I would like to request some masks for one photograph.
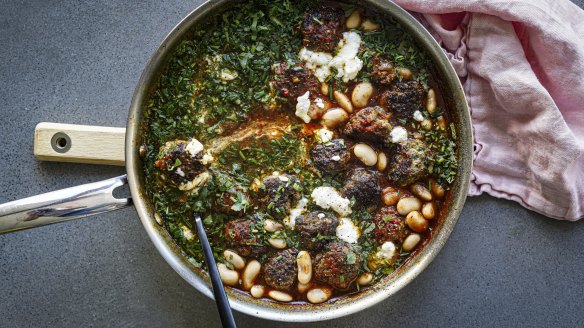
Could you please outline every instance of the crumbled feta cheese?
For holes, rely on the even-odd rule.
[[[284,182],[290,181],[289,180],[289,178],[287,176],[281,175],[277,177],[279,178],[278,179]]]
[[[307,199],[303,197],[299,201],[296,207],[292,209],[291,209],[289,217],[288,217],[283,220],[284,224],[290,228],[290,229],[294,229],[296,219],[306,210],[308,203],[308,199]]]
[[[390,134],[392,143],[398,143],[407,139],[408,135],[407,130],[401,126],[397,126],[392,129],[392,130]]]
[[[308,69],[312,70],[319,81],[324,82],[328,76],[332,73],[331,68],[335,68],[337,72],[337,77],[342,77],[344,82],[354,79],[363,66],[363,61],[357,57],[358,52],[361,44],[361,38],[359,34],[355,32],[347,32],[343,33],[343,40],[339,41],[338,52],[334,58],[331,54],[320,52],[314,52],[304,48],[300,49],[299,57],[305,64]]]
[[[319,108],[323,109],[325,106],[323,99],[319,98],[316,98],[315,101],[315,105]]]
[[[223,69],[220,74],[220,79],[224,81],[229,81],[233,80],[238,77],[238,76],[237,72],[230,71],[226,69]]]
[[[321,219],[325,217],[326,215],[324,213],[320,213],[316,216]]]
[[[322,52],[314,52],[309,50],[305,48],[301,48],[299,55],[300,59],[306,62],[306,67],[312,70],[316,69],[319,66],[326,66],[334,57],[330,54]]]
[[[337,77],[342,77],[344,82],[354,79],[363,66],[363,62],[357,56],[361,43],[361,38],[359,34],[355,32],[343,32],[343,40],[339,43],[340,49],[336,56],[330,61],[329,66],[337,68]]]
[[[206,165],[212,162],[213,162],[214,159],[212,155],[208,152],[205,155],[204,153],[202,160],[201,158],[201,163],[204,165]]]
[[[346,218],[341,218],[338,225],[336,229],[336,236],[340,239],[346,242],[351,243],[357,243],[359,237],[360,237],[361,233],[359,229],[350,219]]]
[[[419,122],[423,121],[424,119],[424,118],[421,112],[417,110],[416,110],[413,115],[413,119]]]
[[[191,155],[193,157],[195,156],[204,149],[204,147],[197,139],[194,138],[187,144],[186,148],[186,152],[187,150]]]
[[[181,168],[177,168],[175,172],[177,174],[182,177],[185,177],[185,173],[183,172]]]
[[[301,119],[306,123],[309,123],[311,119],[308,113],[310,106],[310,98],[309,100],[310,93],[308,90],[305,94],[297,98],[297,102],[295,114],[297,116]]]
[[[350,207],[350,200],[341,196],[339,192],[335,188],[322,186],[315,188],[311,194],[311,198],[312,198],[316,205],[324,209],[331,209],[339,214],[344,216],[349,215],[352,211]]]
[[[334,155],[336,156],[331,157],[331,160],[336,161],[340,161],[340,159],[341,159],[339,155]]]
[[[395,245],[391,242],[384,242],[377,253],[376,254],[378,258],[383,259],[389,259],[393,258],[396,254],[396,249]]]
[[[324,128],[316,130],[315,135],[318,142],[322,143],[326,143],[332,140],[334,135],[334,133],[326,128]]]
[[[181,225],[181,228],[184,238],[188,240],[188,241],[192,241],[194,239],[194,235],[192,231],[187,227],[183,225]]]

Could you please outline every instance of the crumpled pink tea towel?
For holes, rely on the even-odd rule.
[[[475,156],[470,195],[479,195],[485,192],[493,196],[516,201],[527,208],[556,219],[577,220],[584,216],[584,11],[567,0],[393,0],[405,9],[422,14],[417,16],[443,47],[463,84],[470,108],[473,125]]]

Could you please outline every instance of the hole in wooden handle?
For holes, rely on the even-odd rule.
[[[69,136],[65,133],[61,132],[57,132],[52,136],[51,141],[51,145],[53,149],[54,150],[59,153],[66,153],[71,147],[71,140]]]

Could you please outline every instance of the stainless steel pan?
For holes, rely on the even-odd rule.
[[[0,205],[0,232],[14,231],[101,213],[128,206],[133,203],[146,231],[156,247],[169,264],[190,284],[208,297],[212,297],[209,280],[205,273],[188,262],[168,234],[155,220],[151,202],[145,193],[142,165],[138,152],[142,141],[140,129],[144,116],[144,110],[148,95],[173,50],[191,28],[215,13],[229,6],[234,0],[213,0],[205,3],[190,13],[167,35],[146,66],[134,92],[125,133],[125,163],[127,175],[99,182],[53,192]],[[373,10],[391,15],[405,27],[407,33],[411,33],[432,60],[434,72],[439,78],[439,88],[444,98],[445,104],[453,113],[453,120],[457,130],[458,156],[459,164],[458,177],[453,187],[440,220],[429,241],[407,262],[397,271],[379,283],[358,293],[318,305],[304,305],[280,304],[266,300],[258,300],[235,290],[227,289],[233,309],[247,314],[271,320],[299,322],[324,320],[344,316],[367,308],[387,298],[408,284],[433,260],[447,240],[458,218],[466,198],[472,163],[472,134],[468,109],[462,88],[454,71],[440,47],[426,30],[409,14],[393,3],[386,0],[368,0],[357,2]],[[65,159],[70,161],[99,162],[99,154],[95,157],[79,155],[72,159],[65,156],[68,151],[78,150],[76,140],[83,144],[86,134],[81,133],[80,138],[72,140],[67,132],[54,130],[49,139],[56,157],[44,159]],[[116,199],[111,195],[114,188],[129,183],[132,199]],[[121,164],[121,155],[106,154],[109,164]],[[114,136],[109,142],[117,142]],[[98,134],[101,129],[91,131]],[[119,136],[123,131],[115,131]]]

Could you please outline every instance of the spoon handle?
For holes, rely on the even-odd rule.
[[[202,223],[201,216],[195,213],[195,221],[198,232],[198,234],[203,250],[207,266],[211,279],[213,292],[223,327],[231,327],[236,328],[236,326],[231,308],[224,289],[208,239]]]

